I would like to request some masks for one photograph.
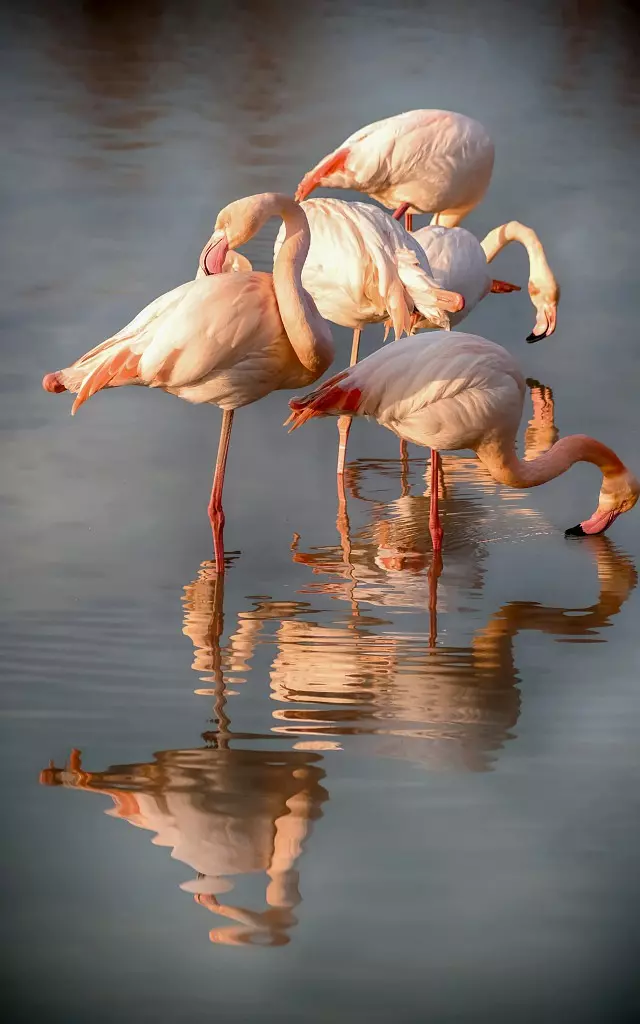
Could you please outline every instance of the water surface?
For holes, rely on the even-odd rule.
[[[500,342],[553,394],[558,430],[594,434],[638,467],[635,199],[639,172],[637,22],[631,7],[592,2],[442,5],[358,3],[208,5],[148,0],[132,5],[24,3],[3,13],[2,74],[5,99],[2,488],[5,534],[2,634],[3,974],[14,1020],[297,1020],[634,1020],[637,1008],[639,793],[638,516],[624,516],[607,537],[568,542],[561,531],[593,511],[599,481],[589,466],[532,492],[505,492],[465,455],[444,458],[445,565],[438,579],[431,556],[424,455],[416,448],[403,466],[394,436],[365,422],[351,430],[346,508],[336,505],[334,423],[323,420],[286,436],[286,394],[276,394],[236,416],[225,494],[229,570],[223,582],[214,578],[206,507],[220,414],[137,389],[98,395],[71,421],[68,401],[40,391],[41,377],[111,334],[156,294],[191,276],[218,209],[238,196],[271,189],[292,191],[304,171],[356,127],[417,105],[459,109],[485,122],[497,142],[496,170],[487,198],[465,223],[480,235],[514,217],[538,230],[562,287],[558,332],[534,347],[523,344],[535,318],[526,293],[488,297],[464,327]],[[496,260],[496,275],[525,285],[527,257],[513,246]],[[554,439],[528,406],[521,441],[533,454]],[[269,268],[275,224],[245,250],[259,269]],[[348,332],[336,329],[340,362],[347,362]],[[378,344],[381,329],[365,332],[364,351]]]

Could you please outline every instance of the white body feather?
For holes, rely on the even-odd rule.
[[[459,332],[436,332],[411,336],[378,350],[348,370],[339,385],[342,392],[359,391],[357,414],[370,416],[405,440],[437,450],[476,449],[478,443],[493,435],[515,436],[521,417],[526,383],[517,364],[504,348],[480,337]]]
[[[409,330],[411,313],[416,308],[430,325],[447,329],[450,315],[438,308],[434,291],[438,286],[432,275],[429,261],[421,244],[397,221],[372,204],[321,198],[308,200],[302,203],[310,227],[311,243],[302,273],[303,286],[312,296],[321,314],[333,322],[349,328],[361,328],[367,324],[391,319],[397,336]],[[280,229],[273,253],[276,259],[284,237],[284,229]]]

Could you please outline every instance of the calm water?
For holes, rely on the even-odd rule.
[[[588,466],[533,493],[503,493],[472,459],[444,458],[446,556],[434,611],[424,459],[416,448],[403,469],[394,436],[365,422],[351,431],[348,510],[337,512],[334,477],[336,426],[327,420],[285,435],[286,394],[274,395],[236,417],[226,489],[228,574],[215,585],[206,507],[220,414],[137,389],[99,395],[71,421],[68,401],[40,391],[41,377],[111,334],[156,294],[190,277],[219,207],[239,196],[269,189],[292,191],[304,171],[358,125],[417,105],[458,109],[482,119],[497,140],[496,170],[488,197],[466,222],[478,235],[513,217],[535,226],[563,288],[558,333],[536,347],[523,344],[535,318],[526,294],[490,296],[464,325],[512,349],[527,374],[553,390],[557,427],[597,435],[637,468],[640,353],[637,328],[638,26],[631,9],[602,2],[442,4],[234,3],[224,15],[205,2],[96,3],[5,8],[0,72],[4,88],[2,412],[4,530],[1,737],[5,992],[11,991],[11,1020],[433,1021],[627,1020],[638,1010],[640,798],[639,514],[624,516],[608,538],[566,542],[561,530],[593,511],[599,480]],[[499,277],[526,283],[526,256],[512,247],[495,262]],[[246,249],[255,266],[267,270],[276,225]],[[374,347],[381,332],[372,327],[363,345]],[[348,332],[336,330],[343,362]]]

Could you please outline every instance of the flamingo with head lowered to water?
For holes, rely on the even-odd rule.
[[[499,345],[471,334],[439,332],[408,337],[377,351],[356,365],[327,380],[321,387],[302,398],[290,400],[292,430],[313,417],[344,414],[370,416],[403,439],[432,448],[430,514],[429,527],[435,551],[441,550],[443,534],[438,512],[438,467],[440,450],[472,449],[497,482],[517,489],[540,485],[566,472],[577,461],[594,463],[604,475],[598,505],[593,515],[566,532],[570,535],[602,534],[618,516],[634,507],[640,494],[640,484],[614,452],[600,442],[584,435],[562,437],[545,453],[527,462],[518,458],[515,443],[523,407],[525,380],[511,355]]]
[[[268,192],[233,202],[219,213],[213,234],[201,254],[199,276],[154,300],[126,327],[66,368],[44,376],[44,390],[55,392],[70,391],[77,394],[72,413],[101,388],[140,385],[161,389],[193,403],[217,404],[223,412],[220,440],[209,507],[217,570],[222,573],[224,564],[222,492],[234,410],[262,398],[274,390],[307,386],[319,378],[332,363],[334,352],[330,329],[301,283],[301,272],[309,247],[309,227],[303,210],[290,197]],[[247,242],[272,216],[282,217],[287,233],[271,274],[239,270],[233,273],[221,273],[229,249]],[[235,270],[238,264],[231,256],[229,269]]]

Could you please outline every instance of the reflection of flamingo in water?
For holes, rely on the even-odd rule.
[[[588,538],[588,549],[597,566],[600,590],[597,602],[585,608],[547,607],[534,602],[508,602],[492,615],[487,625],[475,634],[469,647],[433,644],[433,627],[430,639],[397,631],[372,633],[360,611],[361,602],[388,606],[417,599],[421,608],[424,601],[415,575],[422,575],[422,593],[428,589],[422,545],[425,500],[411,536],[411,512],[419,508],[419,498],[413,507],[405,505],[405,519],[376,521],[352,539],[343,535],[340,549],[322,549],[308,557],[316,573],[325,571],[331,580],[305,588],[303,593],[341,595],[334,581],[339,572],[339,551],[350,551],[350,565],[342,565],[345,591],[342,597],[351,601],[352,614],[342,626],[306,622],[300,617],[283,622],[278,632],[278,653],[271,669],[272,696],[283,703],[321,704],[323,709],[281,710],[275,716],[285,723],[279,730],[289,735],[335,737],[370,731],[382,738],[380,752],[423,760],[435,753],[440,762],[461,756],[463,765],[472,770],[485,770],[488,753],[499,749],[510,736],[520,712],[519,676],[513,656],[513,639],[521,631],[534,630],[563,639],[592,640],[599,630],[609,626],[637,583],[635,565],[604,537]],[[306,561],[308,556],[296,552],[296,561]],[[478,588],[481,573],[471,585]],[[377,580],[370,568],[377,567]]]
[[[211,941],[231,945],[260,941],[279,946],[289,941],[287,932],[298,922],[293,910],[301,902],[296,864],[315,818],[319,817],[327,794],[321,783],[325,773],[318,765],[322,755],[308,751],[252,750],[213,746],[158,752],[151,763],[116,765],[102,772],[88,772],[82,767],[79,751],[73,751],[67,768],[50,767],[40,774],[43,784],[81,789],[111,796],[114,806],[108,813],[154,833],[153,845],[170,847],[174,859],[184,862],[197,872],[197,877],[181,885],[182,890],[192,893],[196,902],[237,925],[210,931]],[[219,902],[218,896],[234,888],[234,878],[262,872],[267,875],[265,899],[269,909],[259,912]]]
[[[160,751],[151,763],[114,766],[103,772],[88,772],[82,766],[79,751],[73,751],[67,767],[59,770],[52,765],[41,774],[41,782],[107,794],[115,806],[107,813],[155,833],[154,844],[172,848],[172,857],[185,863],[197,871],[197,877],[182,884],[181,889],[193,893],[196,902],[236,924],[209,932],[212,942],[233,945],[258,942],[276,946],[289,942],[289,930],[298,923],[294,911],[301,901],[297,860],[328,795],[321,783],[325,773],[320,766],[321,754],[308,750],[270,750],[267,736],[233,735],[225,708],[219,641],[222,625],[223,578],[207,563],[195,582],[186,587],[185,631],[210,651],[207,668],[212,667],[217,684],[216,697],[217,732],[204,734],[207,745],[195,749]],[[262,872],[266,874],[265,900],[269,909],[257,911],[221,903],[217,897],[233,888],[235,878]],[[257,749],[246,749],[253,739],[261,741]],[[242,748],[234,748],[234,741],[242,743]]]
[[[530,628],[563,639],[593,641],[599,630],[608,627],[637,583],[633,562],[602,537],[584,542],[597,567],[601,593],[592,606],[580,609],[543,606],[533,602],[508,602],[492,615],[467,646],[441,641],[438,647],[423,634],[394,628],[395,615],[407,609],[423,609],[429,600],[429,551],[425,550],[423,525],[428,503],[425,497],[406,495],[388,505],[372,501],[368,507],[369,524],[351,536],[348,517],[341,524],[340,545],[302,553],[294,542],[294,560],[327,577],[302,588],[302,600],[281,602],[263,598],[241,613],[224,648],[207,644],[206,630],[189,631],[195,643],[203,645],[196,658],[198,671],[218,665],[247,679],[256,649],[275,649],[270,672],[272,698],[281,705],[274,713],[275,733],[297,738],[296,746],[336,747],[348,736],[350,745],[370,753],[444,765],[454,763],[472,770],[487,770],[493,753],[512,737],[520,706],[519,678],[512,643],[517,634]],[[482,489],[482,467],[472,460],[451,460],[445,466],[453,537],[444,590],[445,601],[468,603],[482,589],[486,531],[492,531],[490,512],[482,519],[477,509],[491,503],[490,480]],[[518,525],[531,522],[521,496],[515,496],[508,519]],[[326,622],[326,596],[337,599]],[[473,480],[470,499],[464,491],[470,476]]]

